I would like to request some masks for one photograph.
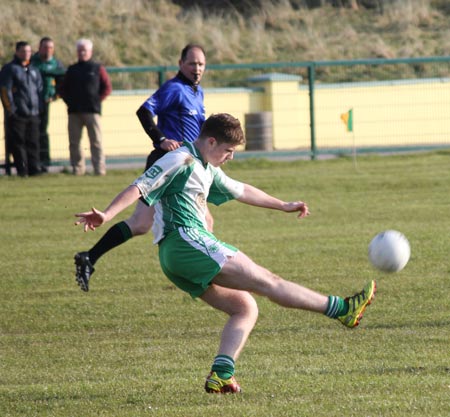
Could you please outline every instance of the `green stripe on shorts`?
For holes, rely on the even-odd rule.
[[[222,267],[229,257],[234,257],[238,249],[230,245],[220,241],[212,234],[202,229],[182,227],[168,234],[159,244],[159,257],[161,266],[164,273],[178,288],[188,293],[194,298],[203,294],[206,290],[215,276],[219,273]]]

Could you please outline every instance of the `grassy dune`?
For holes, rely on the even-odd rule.
[[[208,14],[197,8],[183,9],[169,1],[159,0],[98,0],[93,2],[86,0],[52,0],[20,1],[0,0],[0,8],[2,12],[2,29],[0,35],[0,64],[10,60],[15,42],[24,39],[36,46],[41,36],[48,35],[55,39],[59,58],[68,64],[75,59],[74,44],[79,37],[93,38],[97,57],[109,66],[173,64],[177,62],[179,51],[186,42],[198,42],[203,44],[207,51],[209,63],[263,62],[371,58],[413,57],[450,54],[450,10],[446,1],[420,0],[405,0],[387,1],[383,13],[362,8],[356,10],[326,6],[317,9],[293,8],[287,0],[262,0],[264,7],[248,17],[231,8],[219,13]]]

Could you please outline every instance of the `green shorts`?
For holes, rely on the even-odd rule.
[[[239,249],[220,241],[212,234],[205,230],[194,228],[180,227],[179,229],[168,234],[159,244],[159,254],[160,264],[164,273],[178,288],[189,293],[193,298],[201,296],[206,290],[215,276],[219,273],[222,267],[230,257],[234,257]]]

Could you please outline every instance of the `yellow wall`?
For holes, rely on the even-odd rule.
[[[315,97],[316,144],[318,148],[335,148],[352,146],[353,139],[358,146],[384,146],[442,144],[450,144],[450,81],[446,79],[404,82],[353,83],[330,85],[315,85]],[[205,89],[205,102],[207,113],[229,112],[245,123],[245,114],[266,111],[272,111],[273,127],[273,145],[275,150],[310,149],[309,91],[299,77],[285,74],[269,74],[249,80],[249,88]],[[144,156],[151,150],[151,142],[144,132],[134,113],[153,91],[132,94],[115,94],[107,98],[103,105],[102,124],[106,157],[123,156]],[[60,100],[51,104],[49,129],[51,145],[51,155],[54,160],[68,160],[67,114],[65,104]],[[347,132],[339,116],[352,107],[354,114],[354,133]],[[89,157],[89,144],[85,133],[82,141]],[[4,140],[0,147],[0,160],[4,160]],[[3,114],[0,114],[0,121],[3,125]]]
[[[351,86],[333,89],[326,88],[316,90],[316,108],[321,111],[316,113],[316,122],[318,145],[338,146],[353,136],[358,146],[396,146],[417,145],[450,144],[450,81],[446,80],[432,80],[425,82],[404,82]],[[343,113],[353,107],[354,127],[354,133],[348,133],[342,130],[343,124],[337,116],[338,112]]]

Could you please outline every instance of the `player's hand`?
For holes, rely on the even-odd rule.
[[[98,227],[105,223],[105,213],[94,208],[91,209],[93,210],[86,212],[74,214],[79,219],[74,224],[77,225],[84,224],[84,231],[86,232],[90,230],[94,231]]]
[[[166,138],[164,141],[162,141],[160,145],[161,149],[162,149],[167,152],[172,151],[180,147],[181,145],[181,143],[175,140]]]
[[[296,201],[298,202],[289,202],[285,204],[284,208],[283,208],[285,212],[299,212],[298,216],[296,217],[300,218],[303,218],[311,214],[307,205],[307,204],[301,201]]]

